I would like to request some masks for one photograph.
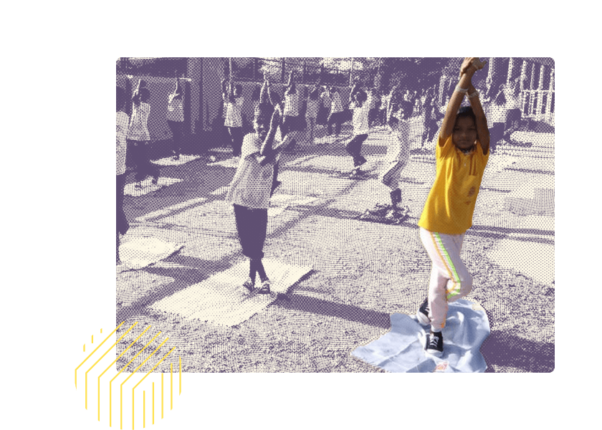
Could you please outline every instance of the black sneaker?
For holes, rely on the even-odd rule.
[[[424,300],[424,301],[419,308],[418,312],[417,312],[416,316],[419,322],[423,325],[430,325],[431,320],[430,320],[429,316],[430,308],[428,304],[428,298]]]
[[[438,356],[442,355],[443,351],[443,338],[441,332],[432,332],[426,335],[426,343],[425,348],[426,352],[434,355]]]

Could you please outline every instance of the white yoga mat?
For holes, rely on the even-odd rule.
[[[403,314],[391,314],[391,330],[380,338],[353,351],[352,355],[372,365],[390,372],[417,373],[441,372],[446,373],[480,373],[485,371],[487,366],[480,350],[482,343],[490,335],[490,328],[487,316],[484,310],[477,304],[463,299],[449,304],[446,326],[442,331],[444,342],[444,351],[441,357],[434,356],[424,351],[424,338],[429,328],[418,323],[415,316],[410,316]]]
[[[229,186],[224,186],[217,189],[210,193],[212,195],[220,195],[225,194],[228,192],[229,188]]]
[[[127,195],[136,197],[144,195],[158,190],[176,183],[182,182],[181,179],[172,178],[160,177],[156,185],[152,184],[152,178],[148,178],[142,181],[142,188],[140,189],[135,188],[135,182],[126,185],[125,187],[124,194]]]
[[[185,318],[211,322],[218,325],[231,326],[238,325],[264,309],[277,298],[277,293],[286,293],[290,287],[310,271],[312,267],[289,265],[278,260],[266,259],[262,262],[271,281],[271,295],[250,293],[242,285],[248,275],[248,261],[242,262],[200,283],[195,284],[155,303],[150,307],[156,310],[178,314]],[[261,286],[257,277],[256,287]]]
[[[121,244],[119,248],[120,258],[123,264],[117,268],[118,272],[130,270],[138,270],[158,262],[168,257],[181,249],[184,245],[175,243],[165,242],[159,239],[152,237],[135,237]]]
[[[157,165],[166,166],[175,166],[182,165],[200,158],[200,156],[196,155],[180,155],[179,159],[175,160],[171,157],[163,158],[152,162]]]

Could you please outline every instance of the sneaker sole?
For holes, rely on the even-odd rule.
[[[443,351],[441,351],[430,349],[426,349],[426,352],[432,355],[437,356],[439,357],[443,355]]]

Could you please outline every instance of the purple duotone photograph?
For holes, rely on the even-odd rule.
[[[178,349],[152,371],[168,373],[172,365],[186,373],[548,373],[555,369],[555,66],[553,58],[493,57],[440,58],[314,57],[160,58],[123,57],[116,60],[116,325],[120,324],[117,369],[129,372],[141,365],[145,357],[134,358],[143,345],[169,339],[156,356]],[[139,336],[138,347],[126,348]],[[140,371],[150,371],[148,362]]]

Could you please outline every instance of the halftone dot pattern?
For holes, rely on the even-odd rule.
[[[138,250],[148,265],[118,268],[116,320],[139,323],[134,332],[148,325],[168,336],[183,358],[183,372],[382,372],[350,356],[351,351],[387,333],[392,312],[413,315],[426,296],[432,265],[419,239],[417,223],[436,174],[435,145],[447,103],[458,82],[461,58],[239,58],[125,59],[118,60],[117,83],[131,96],[141,77],[150,92],[147,155],[159,170],[158,186],[154,187],[149,176],[142,185],[148,192],[124,196],[122,205],[130,228],[119,240],[130,249],[150,238],[158,240],[156,248]],[[488,64],[472,78],[488,120],[491,139],[491,153],[478,196],[472,226],[466,233],[461,256],[473,278],[473,289],[466,299],[478,302],[487,312],[492,332],[481,348],[490,372],[551,372],[554,368],[555,318],[554,227],[554,119],[555,115],[554,60],[549,58],[484,58]],[[263,250],[265,256],[298,266],[310,266],[314,269],[265,309],[235,327],[224,327],[151,309],[154,303],[202,282],[247,259],[241,253],[232,206],[224,200],[239,161],[232,159],[232,141],[223,119],[222,81],[233,67],[235,84],[242,85],[242,133],[252,132],[255,90],[268,76],[273,90],[282,98],[289,71],[293,70],[303,131],[293,151],[283,153],[279,162],[279,182],[268,218],[268,231]],[[378,203],[390,204],[390,190],[377,179],[384,166],[388,148],[397,138],[398,107],[410,103],[410,160],[400,173],[401,203],[411,211],[400,225],[361,221],[357,217]],[[355,163],[344,147],[353,137],[352,115],[348,108],[351,85],[357,78],[363,90],[375,89],[370,115],[371,130],[360,152],[368,161],[361,168],[368,173],[363,181],[347,178]],[[312,135],[306,115],[308,92],[319,77],[323,86],[335,86],[346,111],[329,120],[329,98],[323,91]],[[167,123],[168,96],[176,89],[176,76],[180,76],[184,114],[181,134]],[[135,184],[136,154],[128,145],[126,186]],[[177,356],[169,356],[155,371],[168,373],[170,364],[178,367]],[[385,97],[396,84],[398,88],[387,102]],[[124,266],[135,257],[123,254]],[[131,116],[131,101],[124,110]]]

